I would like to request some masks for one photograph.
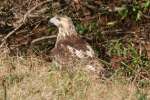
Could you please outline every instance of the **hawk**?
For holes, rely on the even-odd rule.
[[[58,28],[58,32],[57,39],[55,45],[55,47],[51,50],[52,58],[53,56],[53,61],[57,63],[60,67],[60,68],[75,69],[81,67],[87,71],[90,72],[94,73],[99,74],[104,70],[103,67],[103,66],[99,61],[91,46],[84,40],[81,38],[80,37],[76,31],[75,27],[70,17],[64,16],[59,16],[57,15],[50,19],[49,22],[53,24]]]

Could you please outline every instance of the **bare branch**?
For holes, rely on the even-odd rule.
[[[150,16],[146,15],[142,13],[142,16],[148,19],[150,19]]]
[[[53,0],[47,0],[45,1],[41,3],[40,3],[29,10],[27,11],[23,18],[22,17],[19,21],[20,24],[13,30],[9,33],[2,39],[2,44],[1,42],[0,49],[5,43],[5,42],[7,39],[8,38],[17,31],[25,24],[27,19],[32,11],[36,10],[37,8]]]
[[[50,36],[44,36],[40,38],[35,39],[30,43],[33,44],[37,42],[40,41],[47,39],[50,39],[58,37],[56,35],[52,35]]]

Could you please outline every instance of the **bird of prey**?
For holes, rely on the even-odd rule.
[[[75,69],[79,67],[80,66],[87,71],[90,72],[98,74],[100,74],[103,69],[104,71],[103,66],[99,61],[91,46],[84,40],[82,39],[76,31],[75,27],[70,17],[64,16],[59,16],[57,15],[55,16],[48,21],[53,24],[58,28],[58,32],[57,39],[55,45],[55,46],[51,51],[52,57],[54,62],[56,62],[62,69],[64,68]]]

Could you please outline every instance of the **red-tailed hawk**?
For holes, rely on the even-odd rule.
[[[97,58],[96,53],[95,55],[94,51],[88,43],[79,37],[78,33],[76,32],[75,27],[71,19],[72,18],[70,18],[66,16],[56,16],[50,19],[50,23],[53,23],[58,29],[59,30],[56,42],[54,47],[51,52],[54,59],[52,60],[58,63],[61,68],[69,68],[74,69],[80,67],[87,70],[88,71],[93,73],[93,72],[98,74],[103,70],[103,66],[102,65]]]

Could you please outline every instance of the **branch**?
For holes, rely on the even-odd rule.
[[[46,1],[45,1],[41,3],[40,3],[29,10],[28,10],[24,16],[24,17],[19,20],[20,24],[13,30],[9,33],[2,39],[2,44],[1,42],[0,48],[4,45],[6,40],[13,34],[21,28],[26,22],[27,17],[31,14],[30,13],[39,7],[53,0],[48,0]]]
[[[52,0],[48,0],[46,1],[45,1],[41,3],[40,3],[29,10],[27,12],[21,20],[21,22],[24,22],[25,23],[27,18],[30,14],[31,12],[35,10],[39,7],[51,1]]]
[[[148,15],[146,15],[142,13],[143,17],[144,17],[148,19],[150,19],[150,16]]]
[[[50,39],[58,37],[56,35],[52,35],[50,36],[44,36],[40,38],[35,39],[30,43],[33,44],[37,42],[40,41],[47,39]]]

